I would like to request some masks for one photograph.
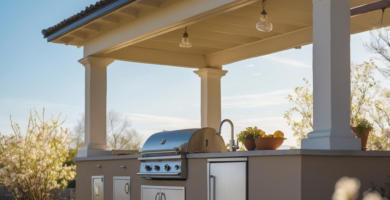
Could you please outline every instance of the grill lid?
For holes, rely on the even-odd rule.
[[[183,130],[167,131],[156,133],[149,137],[143,146],[142,153],[148,154],[153,153],[182,153],[193,153],[200,152],[204,153],[209,152],[227,152],[223,139],[220,135],[217,135],[215,129],[211,128],[199,128],[197,129],[187,129]]]

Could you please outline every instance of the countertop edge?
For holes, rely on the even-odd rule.
[[[251,151],[228,152],[226,153],[213,153],[191,154],[187,155],[187,158],[213,158],[222,157],[220,158],[229,157],[245,157],[268,156],[343,156],[366,157],[390,157],[390,151],[371,151],[349,150],[309,150],[296,149],[292,150],[273,150]]]
[[[364,157],[390,157],[390,151],[371,151],[349,150],[309,150],[296,149],[292,150],[273,150],[251,151],[239,151],[235,152],[215,153],[207,153],[187,154],[186,158],[190,159],[213,158],[241,157],[271,156],[341,156]],[[117,160],[138,159],[141,155],[117,155],[115,156],[106,156],[90,157],[86,157],[74,158],[74,162],[95,161]]]

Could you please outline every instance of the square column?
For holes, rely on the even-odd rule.
[[[224,70],[213,68],[204,68],[193,72],[198,74],[201,79],[201,127],[210,127],[218,130],[219,123],[221,122],[221,79],[228,71]]]
[[[107,58],[91,57],[82,58],[79,62],[84,65],[85,69],[85,137],[84,144],[78,152],[77,157],[89,157],[98,156],[111,155],[111,149],[107,146],[106,125],[106,115],[107,93],[107,67],[115,60]]]
[[[313,107],[314,111],[313,116],[313,121],[314,131],[308,134],[308,138],[302,140],[302,149],[352,150],[361,150],[360,139],[356,139],[350,128],[350,14],[350,0],[313,0],[313,88],[314,102]]]

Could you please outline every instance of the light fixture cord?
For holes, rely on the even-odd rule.
[[[381,27],[383,27],[383,21],[386,8],[382,8],[382,14],[381,23]]]
[[[265,8],[267,3],[266,0],[262,0],[262,2],[263,12],[261,13],[266,13]]]

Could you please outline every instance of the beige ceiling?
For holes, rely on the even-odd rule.
[[[312,0],[270,0],[267,5],[266,10],[268,13],[270,21],[273,23],[274,27],[273,31],[266,33],[258,31],[255,26],[259,19],[262,10],[261,1],[230,12],[216,16],[188,26],[188,31],[193,47],[188,49],[180,48],[179,45],[184,30],[180,29],[133,45],[132,46],[145,48],[183,52],[206,55],[254,42],[310,27],[312,26]],[[351,32],[354,33],[365,31],[379,26],[379,22],[381,15],[381,11],[378,11],[358,16],[352,18]],[[372,2],[372,0],[359,0],[353,1],[353,7]],[[386,18],[386,24],[390,24],[390,18]]]

